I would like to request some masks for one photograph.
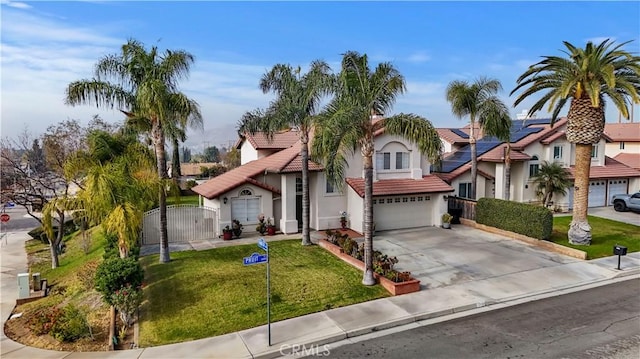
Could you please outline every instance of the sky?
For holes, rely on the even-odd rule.
[[[130,37],[143,42],[146,47],[156,46],[161,50],[185,50],[196,57],[189,78],[180,82],[180,90],[200,104],[204,120],[204,129],[188,131],[187,145],[197,152],[208,146],[227,146],[237,139],[235,127],[244,112],[267,106],[274,96],[258,89],[259,78],[276,64],[283,63],[306,68],[315,59],[325,60],[337,73],[342,54],[351,51],[367,54],[372,68],[381,62],[391,62],[406,79],[407,92],[398,97],[391,113],[415,113],[428,119],[437,127],[463,127],[466,123],[453,115],[445,97],[446,85],[454,80],[473,81],[482,76],[499,79],[503,87],[500,97],[511,109],[512,117],[531,107],[535,97],[513,108],[514,96],[509,97],[518,77],[531,65],[541,60],[541,56],[564,56],[563,40],[582,48],[589,40],[598,43],[607,38],[620,42],[634,40],[623,49],[640,54],[640,2],[524,2],[456,2],[413,1],[409,2],[318,1],[254,2],[191,1],[151,1],[129,2],[103,1],[20,1],[0,0],[0,27],[1,137],[15,137],[25,129],[37,136],[49,126],[72,118],[86,125],[95,114],[110,122],[122,122],[121,112],[88,105],[72,107],[64,104],[65,88],[73,81],[92,78],[95,64],[103,56],[119,53],[121,47]],[[606,110],[607,122],[618,122],[618,111],[611,104]],[[635,106],[634,119],[640,123],[640,107]],[[561,114],[567,115],[568,105]]]

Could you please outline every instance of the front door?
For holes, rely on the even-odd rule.
[[[298,230],[302,230],[302,179],[300,178],[296,178],[296,218],[298,226]]]

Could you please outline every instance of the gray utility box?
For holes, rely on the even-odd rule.
[[[627,247],[622,246],[618,245],[615,245],[614,248],[614,255],[626,255],[627,253]]]
[[[30,296],[29,274],[30,273],[20,273],[17,275],[18,285],[19,290],[18,297],[20,299],[25,298],[29,298]]]

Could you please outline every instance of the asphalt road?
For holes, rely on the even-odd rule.
[[[40,225],[38,221],[31,217],[30,216],[26,217],[27,213],[25,209],[18,206],[14,208],[8,208],[3,212],[10,216],[10,220],[6,222],[0,224],[0,231],[3,233],[7,232],[24,231],[28,231]]]
[[[532,358],[604,358],[635,359],[640,358],[640,279],[636,279],[524,304],[432,325],[420,327],[389,335],[330,349],[330,353],[320,352],[329,358]]]

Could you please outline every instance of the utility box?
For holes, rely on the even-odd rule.
[[[626,255],[627,253],[627,247],[622,246],[618,245],[615,245],[614,248],[614,255]]]
[[[41,286],[41,277],[39,272],[37,273],[33,273],[32,276],[32,282],[33,290],[35,291],[39,291],[42,289]]]
[[[19,299],[28,298],[30,297],[29,275],[29,273],[20,273],[17,275],[18,285],[19,290],[18,297]]]

